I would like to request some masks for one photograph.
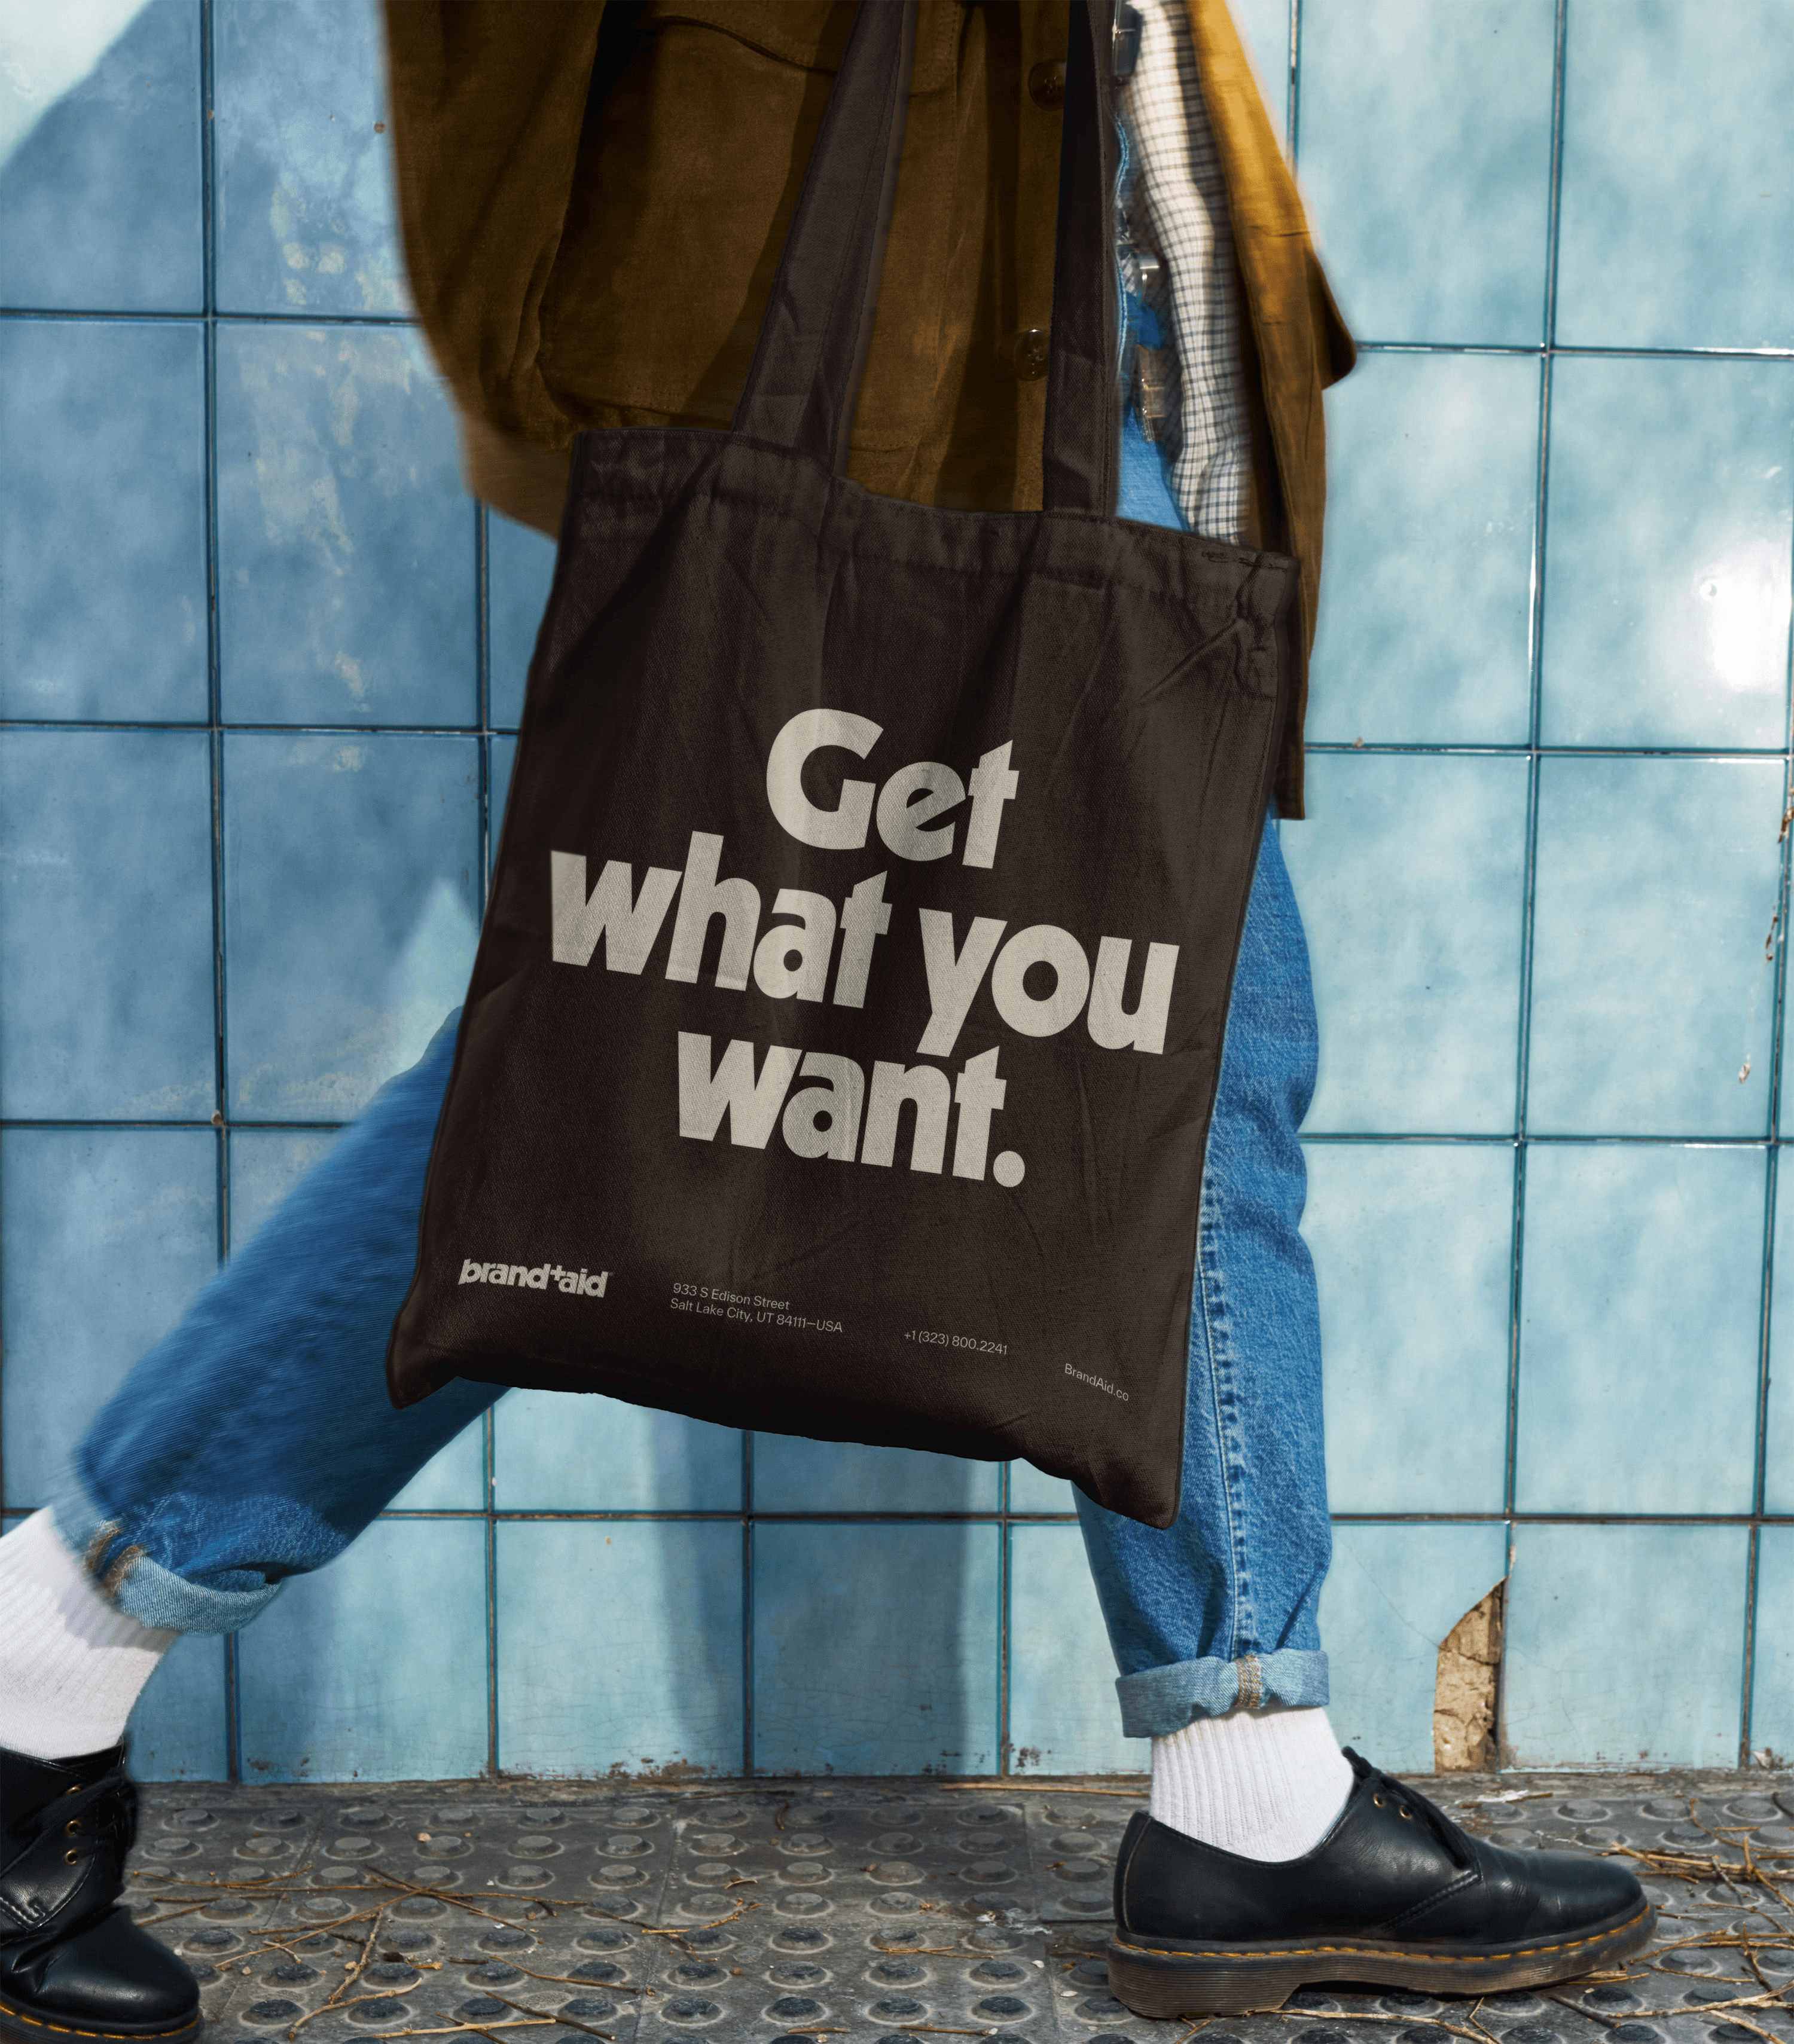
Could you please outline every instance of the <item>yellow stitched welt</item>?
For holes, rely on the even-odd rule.
[[[52,2023],[30,2014],[0,1997],[0,2013],[10,2020],[60,2035],[106,2040],[108,2044],[156,2044],[158,2039],[179,2036],[198,2027],[198,2014],[179,2024],[160,2031],[114,2032]]]
[[[1650,1904],[1621,1924],[1581,1938],[1551,1945],[1534,1945],[1485,1954],[1448,1954],[1430,1951],[1415,1951],[1384,1946],[1329,1945],[1312,1944],[1281,1950],[1255,1950],[1193,1953],[1142,1946],[1117,1938],[1116,1948],[1124,1954],[1134,1952],[1184,1960],[1195,1963],[1218,1958],[1258,1960],[1340,1955],[1419,1960],[1436,1964],[1494,1964],[1574,1950],[1605,1942],[1632,1927],[1650,1913]]]

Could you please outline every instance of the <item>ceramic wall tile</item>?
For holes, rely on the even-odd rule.
[[[476,1420],[437,1453],[391,1500],[387,1509],[393,1512],[481,1512],[487,1496],[483,1425]]]
[[[1794,232],[1794,141],[1785,113],[1794,83],[1794,47],[1780,0],[1734,0],[1720,10],[1682,1],[1641,9],[1629,0],[1578,0],[1568,10],[1557,336],[1565,345],[1749,348],[1794,346],[1794,275],[1765,252],[1785,247]]]
[[[756,1527],[753,1547],[754,1760],[759,1771],[859,1774],[935,1772],[955,1776],[997,1771],[999,1529],[993,1524],[772,1524]]]
[[[743,1758],[741,1531],[733,1524],[545,1521],[502,1523],[498,1531],[499,1765],[513,1773],[602,1777],[614,1770],[739,1773]]]
[[[478,765],[476,739],[390,734],[340,736],[231,734],[225,741],[225,883],[229,1082],[233,1117],[252,1120],[338,1122],[353,1117],[387,1078],[411,1066],[464,995],[477,935]]]
[[[1498,13],[1395,0],[1369,9],[1350,0],[1304,0],[1301,12],[1297,156],[1326,262],[1353,330],[1372,340],[1536,345],[1542,336],[1550,197],[1555,10],[1549,0],[1511,0]]]
[[[0,1377],[0,1435],[4,1437],[4,1501],[12,1508],[33,1508],[45,1502],[66,1458],[137,1357],[172,1327],[218,1265],[217,1139],[209,1130],[10,1128],[0,1134],[0,1311],[6,1341],[6,1367]]]
[[[1524,744],[1529,731],[1533,547],[1538,513],[1539,365],[1528,356],[1395,352],[1368,353],[1327,398],[1329,488],[1326,576],[1305,729],[1311,740],[1399,743]]]
[[[56,320],[0,322],[0,440],[6,475],[0,486],[0,576],[6,590],[6,630],[0,633],[0,716],[20,719],[91,719],[204,722],[209,701],[205,488],[203,342],[198,326],[182,323]]]
[[[452,410],[419,335],[395,329],[260,324],[221,328],[218,344],[218,577],[221,712],[227,723],[464,726],[477,722],[475,509],[461,487]]]
[[[340,1140],[340,1132],[325,1129],[278,1130],[237,1128],[228,1136],[229,1222],[228,1239],[233,1254],[243,1249],[279,1210],[287,1197]]]
[[[209,1120],[217,1100],[216,1024],[211,909],[212,826],[209,749],[204,733],[13,729],[0,736],[0,1091],[9,1116],[21,1119]]]
[[[1504,1661],[1504,1741],[1517,1768],[1732,1766],[1738,1765],[1748,1535],[1742,1526],[1528,1525],[1515,1529],[1515,1561],[1509,1589]]]
[[[753,1500],[756,1512],[843,1512],[857,1513],[995,1512],[998,1505],[999,1466],[898,1448],[881,1448],[757,1433],[754,1447]]]
[[[1523,927],[1526,768],[1523,759],[1354,754],[1314,755],[1307,772],[1307,821],[1284,824],[1280,835],[1307,933],[1320,1028],[1319,1082],[1305,1124],[1311,1133],[1500,1133],[1513,1128]]]
[[[496,859],[511,776],[514,766],[518,741],[514,737],[501,735],[487,738],[487,832],[488,866]]]
[[[1794,532],[1794,363],[1570,357],[1557,363],[1552,390],[1541,734],[1548,745],[1782,747],[1788,720],[1790,535]]]
[[[1150,1765],[1150,1740],[1124,1738],[1115,1684],[1116,1669],[1079,1529],[1075,1526],[1023,1526],[1010,1530],[1010,1605],[1008,1626],[1010,1769],[1017,1774],[1144,1773]]]
[[[1784,771],[1779,763],[1664,758],[1551,757],[1541,763],[1527,1103],[1528,1129],[1535,1133],[1746,1136],[1766,1133],[1775,989],[1765,952],[1778,899]]]
[[[1254,71],[1265,110],[1279,141],[1286,149],[1292,52],[1293,0],[1232,0],[1229,11]]]
[[[391,1780],[473,1777],[487,1766],[486,1530],[479,1520],[377,1521],[325,1570],[289,1579],[277,1600],[240,1636],[238,1694],[244,1776],[251,1781]]]
[[[528,669],[546,605],[556,558],[555,542],[537,531],[487,511],[489,723],[502,730],[515,730],[520,724]]]
[[[200,133],[202,0],[150,0],[38,116],[13,150],[0,149],[0,302],[10,307],[198,313],[204,303]],[[63,47],[39,50],[40,59],[80,67],[100,10],[60,10]],[[44,89],[29,60],[10,67],[6,86],[30,96]]]
[[[1321,1635],[1330,1662],[1330,1720],[1340,1740],[1393,1773],[1433,1772],[1433,1720],[1438,1647],[1459,1620],[1502,1581],[1507,1569],[1507,1532],[1503,1524],[1415,1524],[1357,1523],[1335,1527],[1334,1555],[1319,1607]]]
[[[495,1416],[494,1503],[499,1511],[738,1512],[741,1502],[742,1440],[737,1431],[594,1395],[522,1390],[510,1393]]]
[[[1500,1511],[1506,1471],[1515,1157],[1510,1144],[1395,1144],[1316,1141],[1307,1146],[1310,1194],[1302,1226],[1315,1262],[1320,1304],[1330,1502],[1335,1512]]]
[[[1764,1511],[1794,1516],[1794,1173],[1789,1172],[1788,1152],[1782,1152],[1778,1170],[1774,1228],[1773,1289],[1770,1318],[1769,1376],[1763,1444]]]
[[[1794,1527],[1765,1527],[1759,1534],[1750,1747],[1757,1765],[1785,1767],[1794,1752]]]
[[[398,239],[378,14],[352,0],[233,0],[215,17],[215,152],[218,296],[225,312],[395,314],[410,309],[404,267]]]
[[[1049,1476],[1023,1462],[1009,1464],[1009,1511],[1021,1513],[1069,1513],[1076,1511],[1073,1486],[1065,1479]]]
[[[1516,1455],[1518,1507],[1529,1512],[1684,1513],[1749,1511],[1754,1490],[1766,1162],[1759,1149],[1656,1144],[1538,1144],[1529,1146],[1526,1178]]]
[[[224,1781],[229,1772],[225,1639],[216,1635],[189,1635],[179,1638],[161,1660],[133,1710],[127,1725],[132,1776],[139,1781]]]

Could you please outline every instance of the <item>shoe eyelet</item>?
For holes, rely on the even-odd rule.
[[[79,1856],[75,1851],[71,1850],[64,1854],[65,1863],[71,1865],[78,1863]]]
[[[1403,1820],[1412,1820],[1412,1812],[1404,1808],[1399,1812]]]
[[[1372,1800],[1374,1806],[1380,1808],[1384,1807],[1384,1799],[1377,1796],[1373,1796]]]
[[[64,1827],[66,1835],[72,1836],[79,1834],[82,1829],[81,1820],[77,1818],[70,1819]]]

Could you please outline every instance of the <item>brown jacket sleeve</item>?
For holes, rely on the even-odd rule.
[[[671,421],[726,426],[742,382],[796,193],[854,9],[845,0],[385,0],[400,217],[418,316],[460,409],[470,486],[505,513],[552,532],[557,526],[572,440],[582,428]],[[920,0],[915,67],[884,275],[855,427],[850,473],[872,490],[934,504],[983,508],[1038,507],[1045,386],[1019,336],[1049,324],[1060,118],[1038,79],[1065,51],[1066,0],[968,6],[962,0]],[[1350,366],[1351,347],[1314,256],[1297,194],[1222,0],[1188,0],[1233,210],[1256,433],[1256,539],[1300,557],[1306,644],[1315,617],[1325,478],[1321,388]],[[1285,813],[1300,813],[1299,715],[1287,741],[1279,793]]]
[[[560,252],[604,8],[604,0],[393,0],[387,9],[390,93],[400,216],[411,288],[421,321],[460,406],[500,432],[553,446],[562,440],[562,421],[542,386],[542,303]]]

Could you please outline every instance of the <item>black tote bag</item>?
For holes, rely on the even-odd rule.
[[[1114,517],[1118,410],[1105,63],[1108,9],[1073,1],[1041,512],[949,511],[872,495],[841,474],[897,152],[912,7],[862,4],[809,165],[733,429],[597,430],[580,437],[485,921],[426,1183],[417,1270],[388,1350],[391,1394],[402,1406],[454,1377],[607,1394],[741,1427],[1032,1462],[1113,1509],[1161,1527],[1176,1516],[1199,1192],[1236,954],[1292,681],[1295,563]]]

